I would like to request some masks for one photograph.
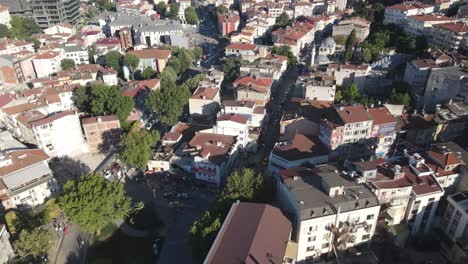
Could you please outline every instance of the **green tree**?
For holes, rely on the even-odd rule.
[[[41,46],[41,42],[38,39],[31,37],[27,38],[26,39],[26,40],[32,42],[33,44],[34,50],[37,52]]]
[[[74,90],[73,94],[72,99],[76,107],[81,111],[87,113],[91,113],[91,108],[90,103],[91,103],[90,99],[91,95],[91,87],[89,86],[81,86]]]
[[[134,103],[132,98],[122,95],[118,86],[109,86],[100,84],[96,84],[91,88],[90,105],[92,114],[97,115],[109,115],[113,114],[117,115],[120,121],[124,122],[134,107]]]
[[[36,228],[30,231],[26,230],[22,230],[17,241],[15,241],[14,246],[17,257],[22,261],[33,263],[37,263],[38,259],[42,256],[46,255],[51,246],[52,234],[49,230]]]
[[[406,109],[408,109],[410,105],[411,101],[411,97],[410,97],[409,93],[405,92],[399,93],[394,89],[393,88],[392,93],[390,99],[390,103],[395,104],[399,104],[404,105]]]
[[[120,72],[120,63],[122,55],[117,51],[110,51],[105,55],[104,60],[105,65],[112,68],[117,72]]]
[[[2,24],[0,24],[0,38],[5,38],[10,37],[10,30],[6,25]]]
[[[361,48],[361,54],[364,62],[368,63],[369,62],[372,60],[372,52],[370,47],[366,46]]]
[[[135,56],[137,55],[130,54],[126,54],[123,58],[123,60],[124,64],[130,68],[133,72],[137,68],[140,61],[139,57]]]
[[[398,52],[407,53],[409,54],[415,52],[416,50],[416,39],[415,37],[408,34],[404,34],[397,38],[397,50]]]
[[[198,17],[194,7],[190,6],[191,7],[187,7],[184,12],[185,12],[185,18],[188,24],[195,25],[199,24],[198,23]]]
[[[214,10],[213,15],[216,17],[222,14],[228,13],[229,9],[223,5],[221,5],[217,6]]]
[[[20,39],[25,39],[29,37],[34,34],[41,33],[42,29],[37,24],[33,18],[29,18],[14,16],[12,16],[10,24],[11,24],[10,36],[13,38]]]
[[[285,27],[289,25],[290,25],[290,19],[289,15],[285,12],[284,11],[281,15],[276,18],[275,25],[279,27]]]
[[[169,17],[172,19],[177,19],[180,7],[179,4],[174,2],[170,4],[170,12]]]
[[[261,189],[263,184],[263,178],[260,174],[256,174],[253,170],[249,169],[243,169],[233,173],[228,177],[227,182],[222,194],[223,198],[233,201],[237,200],[244,201],[250,201],[254,199]]]
[[[416,37],[416,50],[420,51],[425,50],[429,47],[429,45],[426,36],[422,35]]]
[[[289,46],[281,45],[283,46],[274,46],[272,50],[272,53],[288,57],[288,64],[289,66],[293,65],[297,63],[297,57],[294,55]]]
[[[173,56],[168,60],[167,65],[168,66],[174,70],[177,75],[181,73],[182,67],[181,62],[179,58],[175,56]]]
[[[203,55],[203,51],[201,47],[197,46],[192,49],[192,53],[195,60],[199,60],[201,59]]]
[[[155,91],[151,92],[147,100],[147,103],[155,114],[158,116],[163,123],[169,126],[174,126],[178,121],[179,117],[183,111],[184,105],[187,104],[189,99],[191,95],[190,91],[186,85],[182,85],[178,88],[174,82],[168,82],[164,84],[161,81],[161,88]]]
[[[181,65],[179,74],[181,74],[185,72],[193,63],[195,59],[191,51],[187,49],[174,47],[173,50],[173,56],[177,57],[180,61],[180,65]]]
[[[162,1],[160,2],[156,5],[156,9],[158,13],[161,17],[165,17],[166,14],[167,6],[165,2]]]
[[[172,84],[176,82],[177,78],[177,74],[173,68],[169,66],[167,67],[165,67],[164,71],[160,74],[161,86],[165,86],[168,84]]]
[[[357,85],[358,84],[353,83],[347,88],[343,88],[341,92],[342,98],[345,102],[351,103],[358,102],[358,101],[360,98],[361,97],[359,89]]]
[[[68,181],[64,186],[63,194],[60,198],[59,203],[62,210],[71,221],[79,225],[83,230],[92,234],[99,234],[102,229],[106,226],[113,223],[117,220],[125,218],[131,210],[131,199],[125,195],[125,190],[123,184],[115,181],[106,181],[103,176],[97,173],[90,173],[75,181]]]
[[[89,47],[88,48],[88,58],[90,63],[95,63],[95,61],[94,56],[97,55],[98,52],[96,48],[95,44],[93,44]]]
[[[356,31],[353,29],[348,37],[346,41],[344,54],[343,55],[343,62],[348,62],[352,58],[353,50],[354,45],[356,41]]]
[[[63,59],[61,62],[61,66],[62,70],[67,70],[72,68],[75,67],[75,63],[74,60],[70,59]]]
[[[13,236],[17,234],[17,231],[19,231],[19,228],[17,224],[18,220],[18,216],[16,212],[14,211],[9,211],[9,212],[5,214],[5,222],[9,232]]]
[[[150,67],[146,67],[141,73],[141,77],[144,79],[149,79],[153,78],[156,74],[156,72]]]
[[[119,157],[127,164],[131,166],[139,169],[143,171],[147,166],[147,161],[151,158],[152,152],[152,147],[159,141],[160,137],[159,133],[156,131],[152,131],[150,132],[144,129],[137,130],[132,130],[126,134],[123,138],[121,142],[120,147]]]
[[[242,65],[242,61],[240,58],[234,57],[228,57],[224,59],[222,66],[222,70],[225,74],[224,78],[228,81],[232,81],[231,82],[235,80],[239,77],[240,73],[240,66]]]

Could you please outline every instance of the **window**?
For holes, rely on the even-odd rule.
[[[316,236],[312,236],[308,237],[308,242],[312,242],[316,240]]]
[[[434,196],[433,198],[431,198],[427,201],[431,202],[435,200]]]
[[[362,240],[367,240],[371,237],[369,236],[371,235],[367,234],[362,236]]]
[[[309,247],[308,246],[306,250],[308,251],[306,252],[314,251],[315,250],[315,246],[310,246]]]
[[[322,245],[322,249],[328,248],[329,247],[329,243],[328,242],[323,244]]]
[[[317,231],[317,227],[319,226],[310,226],[309,229],[309,231]]]
[[[372,220],[374,217],[373,213],[372,215],[368,215],[367,218],[367,220]]]
[[[331,233],[326,233],[323,235],[323,239],[325,240],[329,240],[331,237]]]

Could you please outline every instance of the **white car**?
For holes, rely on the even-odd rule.
[[[110,170],[105,170],[104,173],[104,177],[109,180],[110,177],[112,177],[112,171]]]

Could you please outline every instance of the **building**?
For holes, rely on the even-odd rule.
[[[37,23],[41,28],[47,28],[51,26],[56,24],[63,23],[76,24],[80,16],[79,10],[80,6],[80,2],[77,0],[53,0],[45,2],[42,0],[32,0],[28,2],[29,6],[32,10],[33,16]]]
[[[160,45],[162,43],[169,43],[174,38],[181,37],[183,32],[183,28],[180,22],[172,20],[156,20],[147,22],[144,24],[137,24],[134,16],[130,16],[130,22],[132,26],[134,43],[136,45],[140,44],[144,44],[149,47]]]
[[[321,56],[325,56],[332,55],[335,53],[336,47],[336,43],[334,39],[330,37],[329,37],[325,39],[321,42],[321,43],[318,50],[318,55]]]
[[[180,145],[180,143],[183,137],[182,133],[178,131],[175,125],[172,130],[164,134],[157,146],[153,156],[147,163],[148,173],[154,173],[163,171],[167,171],[171,169],[171,158],[173,157],[174,153]]]
[[[431,30],[434,25],[455,22],[456,19],[444,16],[438,15],[418,15],[412,16],[407,17],[407,21],[406,25],[403,29],[408,33],[414,36],[418,36],[423,35],[428,36],[431,34]]]
[[[408,83],[411,88],[412,95],[416,98],[422,94],[423,94],[429,75],[432,69],[439,68],[443,67],[447,63],[446,61],[442,62],[438,62],[432,59],[418,59],[407,62],[404,77],[404,81]],[[415,100],[418,101],[418,99]]]
[[[32,61],[36,75],[38,78],[47,77],[54,73],[55,73],[61,70],[61,62],[64,58],[64,56],[62,52],[54,51],[49,51],[44,53],[36,55],[32,60]]]
[[[78,115],[72,111],[63,111],[49,115],[45,118],[32,122],[31,123],[33,131],[39,147],[52,157],[62,156],[64,155],[73,156],[88,152],[84,139]]]
[[[14,56],[6,55],[2,55],[4,56],[0,56],[0,81],[1,81],[3,85],[13,85],[18,83],[23,82],[24,78],[22,72],[20,63],[18,59],[17,60]]]
[[[326,69],[326,73],[334,77],[337,85],[348,87],[354,83],[358,86],[360,90],[364,90],[366,79],[370,74],[371,69],[370,65],[364,64],[360,65],[344,64],[329,64]]]
[[[132,50],[127,53],[137,56],[140,60],[139,59],[138,69],[143,71],[147,67],[151,68],[155,71],[162,72],[166,66],[167,61],[171,56],[171,50],[165,50],[152,48],[150,49],[136,50]]]
[[[449,239],[455,242],[459,238],[463,237],[468,236],[468,192],[467,190],[448,196],[447,200],[448,204],[447,208],[443,216],[441,226],[444,232]]]
[[[248,121],[249,127],[254,128],[259,128],[263,125],[263,120],[266,114],[265,107],[261,106],[256,106],[255,102],[249,101],[242,101],[226,100],[222,102],[221,110],[221,114],[233,114],[240,115],[248,117]]]
[[[458,154],[449,148],[443,143],[441,143],[432,146],[431,150],[426,151],[423,155],[426,159],[425,158],[425,163],[434,173],[434,175],[438,182],[441,187],[444,188],[446,194],[451,194],[455,192],[460,181],[462,173],[462,168],[461,168],[463,164]]]
[[[272,32],[272,38],[274,45],[279,46],[285,45],[290,47],[293,54],[299,56],[301,50],[308,44],[313,43],[314,39],[316,28],[315,24],[304,22],[294,22],[293,26],[289,26],[285,28],[281,28],[276,30]]]
[[[237,154],[239,143],[236,136],[223,135],[211,133],[198,133],[193,137],[185,148],[185,152],[188,156],[196,179],[201,180],[218,187],[224,182],[226,176],[230,171],[234,162],[238,155]]]
[[[281,170],[294,168],[302,166],[306,164],[315,166],[327,163],[329,151],[318,138],[297,133],[296,133],[291,140],[278,142],[270,154],[268,168],[269,172],[273,174],[278,174]]]
[[[215,117],[217,112],[220,110],[220,89],[216,87],[211,88],[203,87],[198,87],[193,94],[189,100],[189,111],[190,115],[199,115],[207,117]]]
[[[366,39],[370,32],[370,22],[366,20],[359,17],[355,17],[351,18],[345,19],[339,22],[338,23],[338,24],[333,26],[333,31],[332,36],[335,37],[342,37],[344,38],[348,36],[354,30],[356,34],[356,39],[360,42],[361,42]]]
[[[178,15],[179,19],[184,20],[185,20],[185,12],[186,8],[190,7],[191,5],[191,0],[179,0],[175,1],[179,4],[179,13]]]
[[[405,26],[407,17],[412,16],[419,15],[430,14],[434,12],[434,6],[433,6],[418,2],[405,2],[407,3],[398,4],[391,6],[385,7],[384,19],[383,24],[395,24],[403,27]]]
[[[29,208],[34,207],[43,203],[57,188],[56,184],[53,178],[52,173],[48,166],[49,156],[43,150],[35,149],[25,149],[21,150],[14,150],[7,152],[2,152],[0,158],[0,189],[0,195],[4,209]]]
[[[13,40],[6,38],[1,40],[0,41],[0,55],[10,55],[22,52],[28,52],[33,53],[35,52],[34,47],[32,42],[28,42],[23,40]]]
[[[56,24],[44,29],[44,34],[50,35],[54,35],[65,34],[72,35],[76,34],[76,27],[67,23],[59,23],[61,24]]]
[[[66,59],[70,59],[74,61],[75,65],[85,64],[89,64],[89,56],[87,48],[79,45],[73,44],[65,44],[62,48],[64,51],[64,55]]]
[[[349,247],[365,243],[370,240],[376,228],[380,205],[374,194],[364,186],[356,183],[351,179],[339,174],[337,168],[327,165],[321,165],[312,169],[304,167],[293,168],[280,171],[280,178],[277,184],[277,199],[281,209],[292,216],[293,224],[292,240],[297,242],[297,262],[301,263],[305,261],[317,260],[320,256],[334,250],[334,240],[347,239],[341,248],[335,250],[345,250]],[[338,233],[345,233],[346,237],[337,238]]]
[[[214,133],[222,135],[236,136],[236,138],[240,148],[246,148],[251,140],[250,141],[249,134],[248,117],[243,115],[233,114],[220,114],[216,120],[216,124],[213,128]]]
[[[6,225],[0,224],[0,252],[3,252],[0,256],[0,264],[6,264],[10,262],[14,257],[14,253],[13,249],[9,240],[10,236],[10,235],[6,229]]]
[[[375,151],[375,155],[379,157],[386,157],[390,150],[396,138],[397,133],[397,123],[398,119],[388,111],[389,110],[385,107],[370,108],[368,111],[373,120],[373,124],[371,133],[371,137],[377,138],[376,148]]]
[[[259,63],[245,63],[240,66],[240,75],[247,75],[254,76],[258,78],[271,78],[278,81],[280,80],[287,68],[287,58],[288,57],[274,54],[270,54],[265,57],[261,57],[256,61]]]
[[[121,133],[120,122],[117,116],[113,115],[107,116],[98,116],[94,117],[84,118],[81,121],[85,137],[89,147],[90,152],[105,152],[120,142]]]
[[[244,76],[239,78],[233,82],[234,88],[235,88],[236,100],[243,101],[251,101],[258,105],[263,106],[269,101],[270,97],[271,90],[274,80],[270,78],[257,78],[248,76]]]
[[[240,202],[235,202],[232,206],[209,252],[204,261],[205,264],[230,263],[249,263],[253,260],[257,263],[289,263],[284,261],[291,230],[291,223],[282,213],[279,209],[270,205]]]
[[[222,14],[218,16],[218,27],[219,33],[223,36],[228,35],[236,31],[237,31],[238,27],[239,27],[240,19],[239,15],[232,13],[225,13],[227,14]]]
[[[462,48],[466,46],[468,42],[468,25],[463,22],[454,22],[450,23],[437,24],[432,26],[432,30],[430,34],[431,36],[429,39],[430,43],[436,46],[441,47],[452,50],[457,50],[458,48]]]
[[[302,94],[304,99],[311,100],[328,101],[333,102],[335,98],[336,87],[334,77],[328,75],[317,73],[311,73],[309,74],[300,76],[296,82],[296,87],[302,90]]]
[[[225,52],[226,56],[235,56],[251,62],[252,62],[258,59],[266,56],[270,53],[269,51],[269,47],[252,44],[238,43],[233,43],[227,46],[226,45]]]
[[[11,28],[11,26],[10,22],[11,18],[9,10],[9,7],[1,5],[0,6],[0,24],[6,25],[9,28]]]

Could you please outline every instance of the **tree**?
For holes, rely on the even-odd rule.
[[[10,24],[11,24],[10,36],[13,38],[20,39],[25,39],[29,37],[34,34],[41,33],[42,29],[37,24],[33,18],[29,18],[14,16],[12,16]]]
[[[233,201],[237,200],[244,201],[252,201],[261,189],[263,182],[263,178],[260,174],[256,174],[253,170],[249,169],[243,169],[233,173],[228,177],[227,182],[222,195],[224,199],[227,199]]]
[[[223,5],[219,5],[214,9],[214,13],[213,13],[215,17],[216,17],[222,14],[228,13],[229,9]]]
[[[138,59],[140,58],[135,55],[131,54],[126,54],[123,58],[124,64],[130,68],[133,71],[137,68],[140,60]]]
[[[74,60],[70,59],[63,59],[61,62],[61,66],[62,70],[67,70],[72,68],[75,67],[75,63]]]
[[[242,65],[242,61],[240,58],[234,57],[228,57],[226,58],[225,58],[223,63],[222,66],[222,70],[225,74],[225,78],[227,81],[231,81],[231,82],[237,79],[240,73],[240,66]]]
[[[95,2],[97,6],[100,10],[113,11],[116,9],[116,5],[113,3],[107,0],[96,0],[96,2]]]
[[[372,60],[372,53],[371,48],[366,46],[367,47],[362,47],[361,50],[361,54],[364,62],[368,63],[369,62]]]
[[[171,84],[176,82],[177,78],[177,74],[173,68],[169,66],[168,65],[160,75],[161,85],[162,86],[166,86],[167,84]]]
[[[97,55],[98,52],[96,48],[95,44],[93,44],[89,47],[88,48],[88,58],[90,63],[95,63],[95,61],[94,56]]]
[[[32,37],[30,37],[25,40],[29,41],[33,43],[34,50],[37,52],[41,46],[41,42],[37,39]]]
[[[177,75],[181,73],[181,71],[182,67],[181,62],[178,57],[174,56],[170,56],[172,57],[168,60],[167,65],[168,66],[174,70],[174,71]]]
[[[428,42],[426,36],[422,35],[416,37],[416,50],[420,51],[425,50],[429,47]]]
[[[281,15],[276,18],[275,25],[279,27],[285,27],[289,25],[290,23],[290,19],[289,15],[285,12],[284,11]]]
[[[186,85],[182,85],[178,88],[174,82],[168,82],[163,85],[161,80],[161,89],[151,92],[147,100],[147,103],[155,114],[158,116],[163,123],[169,126],[175,125],[178,121],[179,117],[183,111],[184,106],[188,101],[191,95],[190,91]]]
[[[181,63],[181,73],[183,73],[189,68],[190,68],[194,61],[194,57],[190,50],[183,48],[182,47],[176,55],[179,59]]]
[[[51,246],[52,234],[49,230],[36,228],[31,231],[26,230],[22,230],[17,241],[13,244],[16,252],[17,257],[22,261],[32,261],[29,263],[37,263],[38,258],[46,255]]]
[[[403,34],[397,38],[397,44],[396,42],[398,52],[406,53],[410,54],[415,52],[416,48],[416,39],[415,37],[408,34]]]
[[[283,45],[281,46],[274,46],[272,50],[272,53],[288,57],[288,64],[289,66],[293,65],[297,63],[297,58],[292,52],[290,47],[288,46]]]
[[[348,88],[344,88],[341,92],[342,98],[345,102],[352,103],[357,102],[360,98],[360,92],[358,87],[357,84],[353,83]]]
[[[192,53],[195,59],[195,60],[199,60],[201,59],[203,55],[203,51],[201,47],[197,46],[192,49]]]
[[[188,24],[195,25],[199,24],[198,23],[198,17],[197,15],[194,7],[190,6],[185,9],[185,18]]]
[[[165,2],[162,1],[160,2],[156,5],[156,9],[158,13],[161,17],[165,17],[167,8],[167,6]]]
[[[87,113],[91,113],[90,99],[91,93],[91,87],[89,86],[81,86],[76,89],[75,89],[73,94],[72,99],[76,107],[81,111]]]
[[[6,25],[2,24],[0,24],[0,38],[6,38],[10,36],[10,30]]]
[[[179,4],[174,2],[170,4],[170,12],[169,17],[172,19],[177,19],[180,7]]]
[[[395,104],[399,104],[404,105],[407,110],[410,105],[411,101],[411,99],[409,93],[405,92],[399,93],[394,89],[393,88],[392,93],[390,99],[390,103]]]
[[[353,29],[348,37],[346,41],[344,54],[343,57],[343,62],[347,62],[352,58],[353,50],[354,45],[356,41],[356,31]]]
[[[131,210],[131,199],[125,195],[125,191],[124,187],[121,183],[114,181],[106,181],[102,175],[93,172],[74,181],[68,181],[64,186],[64,190],[63,194],[60,198],[59,203],[62,210],[71,221],[79,225],[83,230],[92,234],[99,234],[102,229],[109,224],[113,223],[117,220],[125,218]]]
[[[104,60],[105,65],[112,68],[117,72],[121,71],[120,70],[120,66],[121,54],[117,51],[110,51],[105,55]]]
[[[153,78],[156,74],[156,72],[150,67],[146,67],[141,73],[141,77],[144,79],[149,79]]]
[[[139,131],[132,130],[126,134],[123,138],[121,142],[120,147],[119,157],[127,164],[138,169],[143,170],[147,167],[147,161],[151,158],[152,152],[152,147],[159,141],[160,137],[159,132],[155,131],[150,132],[144,129],[137,130]]]

